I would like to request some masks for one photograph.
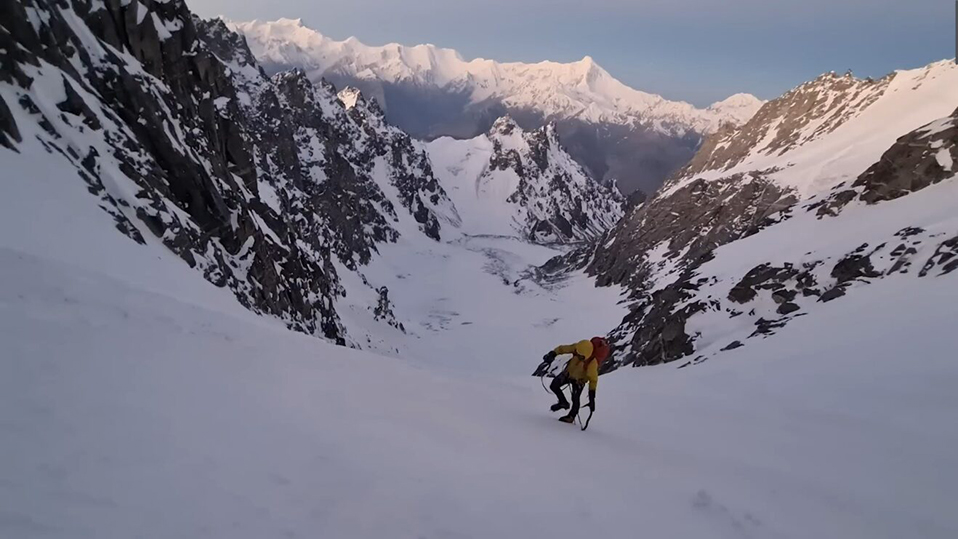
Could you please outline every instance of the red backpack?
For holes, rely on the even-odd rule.
[[[592,337],[591,342],[593,346],[593,352],[592,357],[588,358],[587,363],[594,358],[597,362],[597,366],[601,366],[602,362],[610,355],[610,346],[605,338],[596,336],[598,337]]]

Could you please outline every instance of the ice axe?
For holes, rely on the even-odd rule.
[[[577,414],[577,419],[579,422],[581,429],[581,431],[585,431],[588,427],[594,412],[593,408],[589,407],[590,412],[585,422],[583,423],[579,414]]]

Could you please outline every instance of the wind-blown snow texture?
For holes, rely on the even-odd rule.
[[[613,77],[588,56],[577,62],[505,63],[482,59],[464,60],[456,51],[431,45],[403,46],[395,43],[377,47],[368,46],[353,38],[337,42],[302,24],[301,20],[282,19],[275,21],[229,22],[230,27],[246,36],[255,55],[268,71],[302,68],[314,82],[323,79],[355,85],[384,104],[390,119],[416,136],[431,138],[445,135],[468,139],[486,130],[497,117],[509,112],[523,128],[534,129],[555,121],[562,137],[569,142],[572,154],[598,178],[619,181],[629,192],[638,186],[651,193],[667,175],[690,158],[701,136],[728,124],[740,125],[749,119],[763,103],[749,94],[738,94],[704,109],[630,88]]]

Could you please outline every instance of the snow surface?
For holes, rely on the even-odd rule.
[[[738,537],[949,538],[958,533],[958,459],[953,411],[958,405],[952,324],[958,286],[942,292],[912,281],[871,294],[852,294],[816,319],[795,320],[780,336],[722,360],[679,371],[669,366],[617,372],[600,380],[597,412],[588,432],[556,422],[545,409],[552,400],[526,372],[537,360],[516,353],[511,374],[429,369],[403,359],[390,359],[341,348],[284,329],[237,306],[228,313],[147,290],[114,277],[8,247],[0,247],[0,338],[6,344],[0,365],[0,535],[6,537],[364,537],[625,537],[639,533],[663,537]],[[460,349],[487,347],[497,337],[492,326],[481,340],[462,340]],[[171,269],[169,278],[203,282],[185,266]],[[522,314],[503,309],[500,318],[524,325]],[[131,244],[115,251],[114,263],[141,247]],[[889,319],[888,304],[912,315]],[[541,349],[554,343],[530,336]]]
[[[493,153],[493,141],[486,135],[481,135],[473,139],[461,140],[444,136],[426,145],[433,167],[433,171],[440,180],[448,195],[453,201],[463,220],[462,229],[477,234],[512,236],[516,234],[516,230],[525,227],[519,220],[516,206],[507,202],[507,198],[516,191],[520,179],[512,168],[496,172],[494,181],[481,182],[488,172],[489,163]]]
[[[272,21],[228,22],[230,28],[246,36],[251,50],[261,63],[304,68],[314,81],[329,72],[388,82],[411,82],[422,86],[467,91],[473,104],[499,98],[507,106],[541,111],[546,118],[575,118],[594,123],[607,122],[624,125],[644,125],[666,133],[681,135],[689,131],[703,133],[713,131],[725,123],[741,124],[757,112],[764,102],[749,94],[737,94],[706,109],[697,109],[691,104],[666,100],[662,97],[630,88],[613,77],[588,56],[579,61],[566,64],[548,61],[532,64],[513,62],[502,63],[485,59],[465,60],[457,51],[430,45],[405,46],[393,43],[381,46],[368,46],[353,38],[338,42],[304,25],[300,19],[281,19]]]
[[[950,172],[955,170],[953,168],[954,162],[950,152],[947,148],[941,148],[936,154],[936,160],[943,169]]]
[[[156,241],[140,246],[114,230],[111,215],[98,209],[66,160],[38,153],[38,144],[24,140],[18,155],[3,149],[5,176],[0,208],[0,343],[0,538],[168,537],[478,537],[719,537],[951,538],[958,534],[958,433],[952,413],[958,406],[955,322],[958,286],[928,286],[942,281],[900,279],[895,286],[856,288],[812,317],[797,318],[776,335],[692,368],[659,367],[619,371],[600,380],[596,415],[588,432],[556,422],[546,409],[553,400],[528,373],[545,349],[597,332],[623,311],[613,290],[594,291],[584,278],[548,290],[518,278],[526,264],[543,262],[554,251],[507,238],[469,237],[422,252],[398,242],[363,270],[373,281],[409,283],[390,290],[421,324],[394,338],[408,349],[389,358],[342,348],[282,328],[280,321],[246,312],[226,289],[216,289]],[[370,315],[343,311],[343,319]]]

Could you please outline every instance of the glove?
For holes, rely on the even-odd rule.
[[[595,410],[595,391],[590,389],[589,394],[589,398],[590,400],[587,406],[588,406],[593,413]]]
[[[556,357],[556,353],[553,351],[549,352],[543,356],[543,361],[550,364],[554,361]]]

